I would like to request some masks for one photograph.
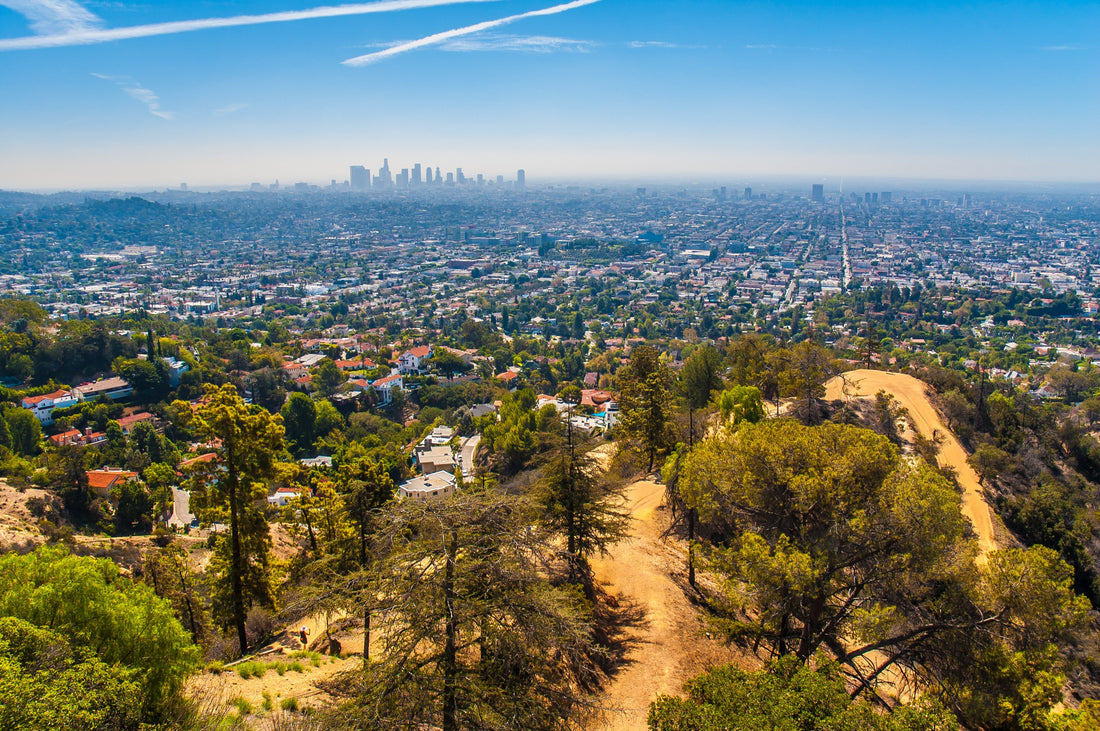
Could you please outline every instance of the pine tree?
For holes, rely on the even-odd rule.
[[[215,576],[215,597],[223,599],[214,603],[221,611],[221,619],[236,627],[242,654],[247,648],[245,619],[248,607],[254,602],[270,606],[273,600],[270,582],[270,535],[267,522],[255,503],[266,496],[266,480],[272,477],[277,456],[285,451],[281,420],[263,409],[246,405],[230,383],[219,387],[208,385],[205,390],[206,399],[196,412],[192,426],[199,438],[219,443],[218,459],[202,465],[190,481],[193,509],[206,523],[229,517],[230,531],[228,539],[219,540],[211,566]]]
[[[606,552],[606,547],[626,535],[629,516],[620,510],[622,497],[602,472],[598,464],[574,430],[570,418],[565,418],[566,439],[558,454],[547,465],[538,498],[544,508],[543,523],[551,531],[564,535],[566,542],[566,555],[571,581],[575,581],[591,554]]]
[[[631,354],[631,361],[622,377],[621,386],[619,431],[627,447],[641,454],[647,461],[647,470],[652,471],[658,455],[669,446],[670,392],[671,377],[667,367],[660,361],[656,350],[649,346],[642,345],[634,349]]]

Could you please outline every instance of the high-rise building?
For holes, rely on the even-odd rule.
[[[872,197],[870,192],[866,192],[864,195],[864,203],[869,205],[872,201]]]
[[[813,201],[818,202],[824,202],[824,195],[823,184],[812,184],[812,193],[811,197]]]
[[[426,181],[425,181],[427,185],[431,185],[433,182],[433,172],[430,166],[426,170]]]
[[[361,165],[354,165],[350,167],[350,188],[357,190],[363,190],[370,187],[370,171]]]
[[[435,184],[439,185],[443,183],[443,178],[441,174],[440,168],[437,166],[435,169]]]
[[[752,200],[752,188],[747,186],[744,190],[744,200]]]
[[[481,186],[484,185],[484,178],[482,173],[478,173],[476,177],[476,179],[477,185]]]
[[[497,175],[496,178],[496,182],[498,185],[502,185],[504,183],[504,179],[503,175]]]
[[[390,170],[388,166],[388,158],[385,158],[383,165],[379,170],[378,174],[374,179],[374,187],[383,188],[391,188],[393,183]]]
[[[455,173],[455,179],[458,184],[462,184],[466,182],[466,179],[461,167],[457,167]]]
[[[525,187],[525,169],[517,169],[516,186],[520,188]]]
[[[446,175],[446,185],[455,185],[455,174],[452,172],[448,172]]]
[[[422,181],[422,169],[420,162],[413,165],[410,182],[413,185],[420,185]]]
[[[410,177],[409,176],[409,169],[405,168],[396,176],[396,186],[400,188],[407,188],[409,184]]]
[[[892,192],[880,192],[880,202],[885,204],[892,202]]]

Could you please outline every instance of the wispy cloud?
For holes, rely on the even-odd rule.
[[[1069,45],[1054,45],[1041,47],[1039,50],[1051,52],[1066,52],[1086,50],[1086,46],[1071,44]]]
[[[395,45],[383,50],[348,59],[341,63],[350,66],[365,66],[404,53],[426,47],[441,45],[453,39],[478,33],[529,18],[553,15],[596,3],[601,0],[573,0],[572,2],[483,22],[430,35],[419,39]]]
[[[539,53],[560,52],[587,52],[595,45],[594,41],[547,36],[492,35],[478,37],[454,39],[441,45],[440,50],[460,52],[500,51]]]
[[[230,115],[243,110],[249,107],[249,103],[235,103],[213,110],[212,114],[215,116],[223,116]]]
[[[102,20],[82,6],[72,0],[0,0],[0,5],[5,6],[25,16],[28,20],[33,31],[38,34],[67,34],[87,31],[96,28],[102,24]]]
[[[0,40],[0,50],[20,50],[92,44],[114,41],[213,29],[305,20],[372,14],[450,5],[501,1],[497,0],[380,0],[376,2],[317,7],[305,10],[176,21],[116,28],[98,28],[90,25],[42,26],[45,34]],[[34,22],[36,17],[46,18],[53,17],[58,23],[63,16],[56,14],[50,16],[44,8],[58,6],[68,7],[71,17],[76,17],[74,8],[84,10],[71,0],[0,0],[4,4],[24,14]],[[84,11],[88,16],[97,21],[97,17]],[[29,12],[38,12],[39,16],[31,16]]]
[[[628,45],[632,48],[677,48],[680,46],[674,43],[662,41],[631,41]]]
[[[93,76],[113,83],[125,93],[145,105],[150,113],[162,119],[169,120],[175,118],[175,113],[161,109],[159,97],[153,92],[131,78],[92,73]]]

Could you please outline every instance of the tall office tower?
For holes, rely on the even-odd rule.
[[[752,188],[747,186],[744,190],[744,200],[752,200]]]
[[[864,195],[864,203],[869,205],[872,201],[870,192],[866,192]]]
[[[369,189],[370,185],[370,171],[361,165],[354,165],[350,167],[350,185],[352,189],[359,190]]]
[[[390,170],[388,166],[388,158],[385,158],[383,164],[374,180],[374,187],[388,188],[392,186],[392,179]]]
[[[719,197],[723,200],[725,200],[727,196],[727,187],[725,186],[721,186],[720,189]]]
[[[477,184],[477,185],[481,186],[484,185],[484,179],[483,174],[479,173],[478,173],[476,178]]]
[[[497,175],[496,180],[497,185],[501,185],[504,183],[504,179],[503,175]]]
[[[425,183],[430,186],[433,182],[433,172],[430,166],[426,170],[426,176]]]
[[[962,200],[962,205],[968,208],[971,204],[971,195],[968,193],[964,193]]]
[[[465,183],[466,179],[463,172],[461,167],[456,168],[455,175],[456,182],[459,184]]]
[[[420,185],[422,181],[421,175],[422,175],[421,163],[417,163],[413,165],[410,182],[414,185]]]
[[[453,172],[448,172],[446,175],[446,185],[455,185],[455,176]]]
[[[525,169],[518,169],[516,179],[516,186],[519,188],[525,188]]]
[[[397,175],[396,180],[396,186],[402,188],[407,188],[409,184],[409,169],[401,169],[401,172]]]
[[[890,203],[892,200],[892,192],[880,192],[880,201],[885,204],[886,203]]]
[[[443,183],[443,178],[441,174],[440,168],[437,166],[435,169],[435,184],[439,185]]]
[[[812,193],[811,197],[813,201],[818,202],[824,202],[824,197],[823,184],[812,184]]]

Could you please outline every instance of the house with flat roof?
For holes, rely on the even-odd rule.
[[[415,477],[403,483],[398,486],[399,496],[403,498],[418,500],[426,500],[439,499],[454,494],[456,482],[455,476],[445,471],[438,471],[433,473]]]
[[[75,387],[72,391],[79,401],[93,401],[103,394],[114,401],[129,397],[133,392],[133,388],[129,382],[120,377],[114,377]]]

